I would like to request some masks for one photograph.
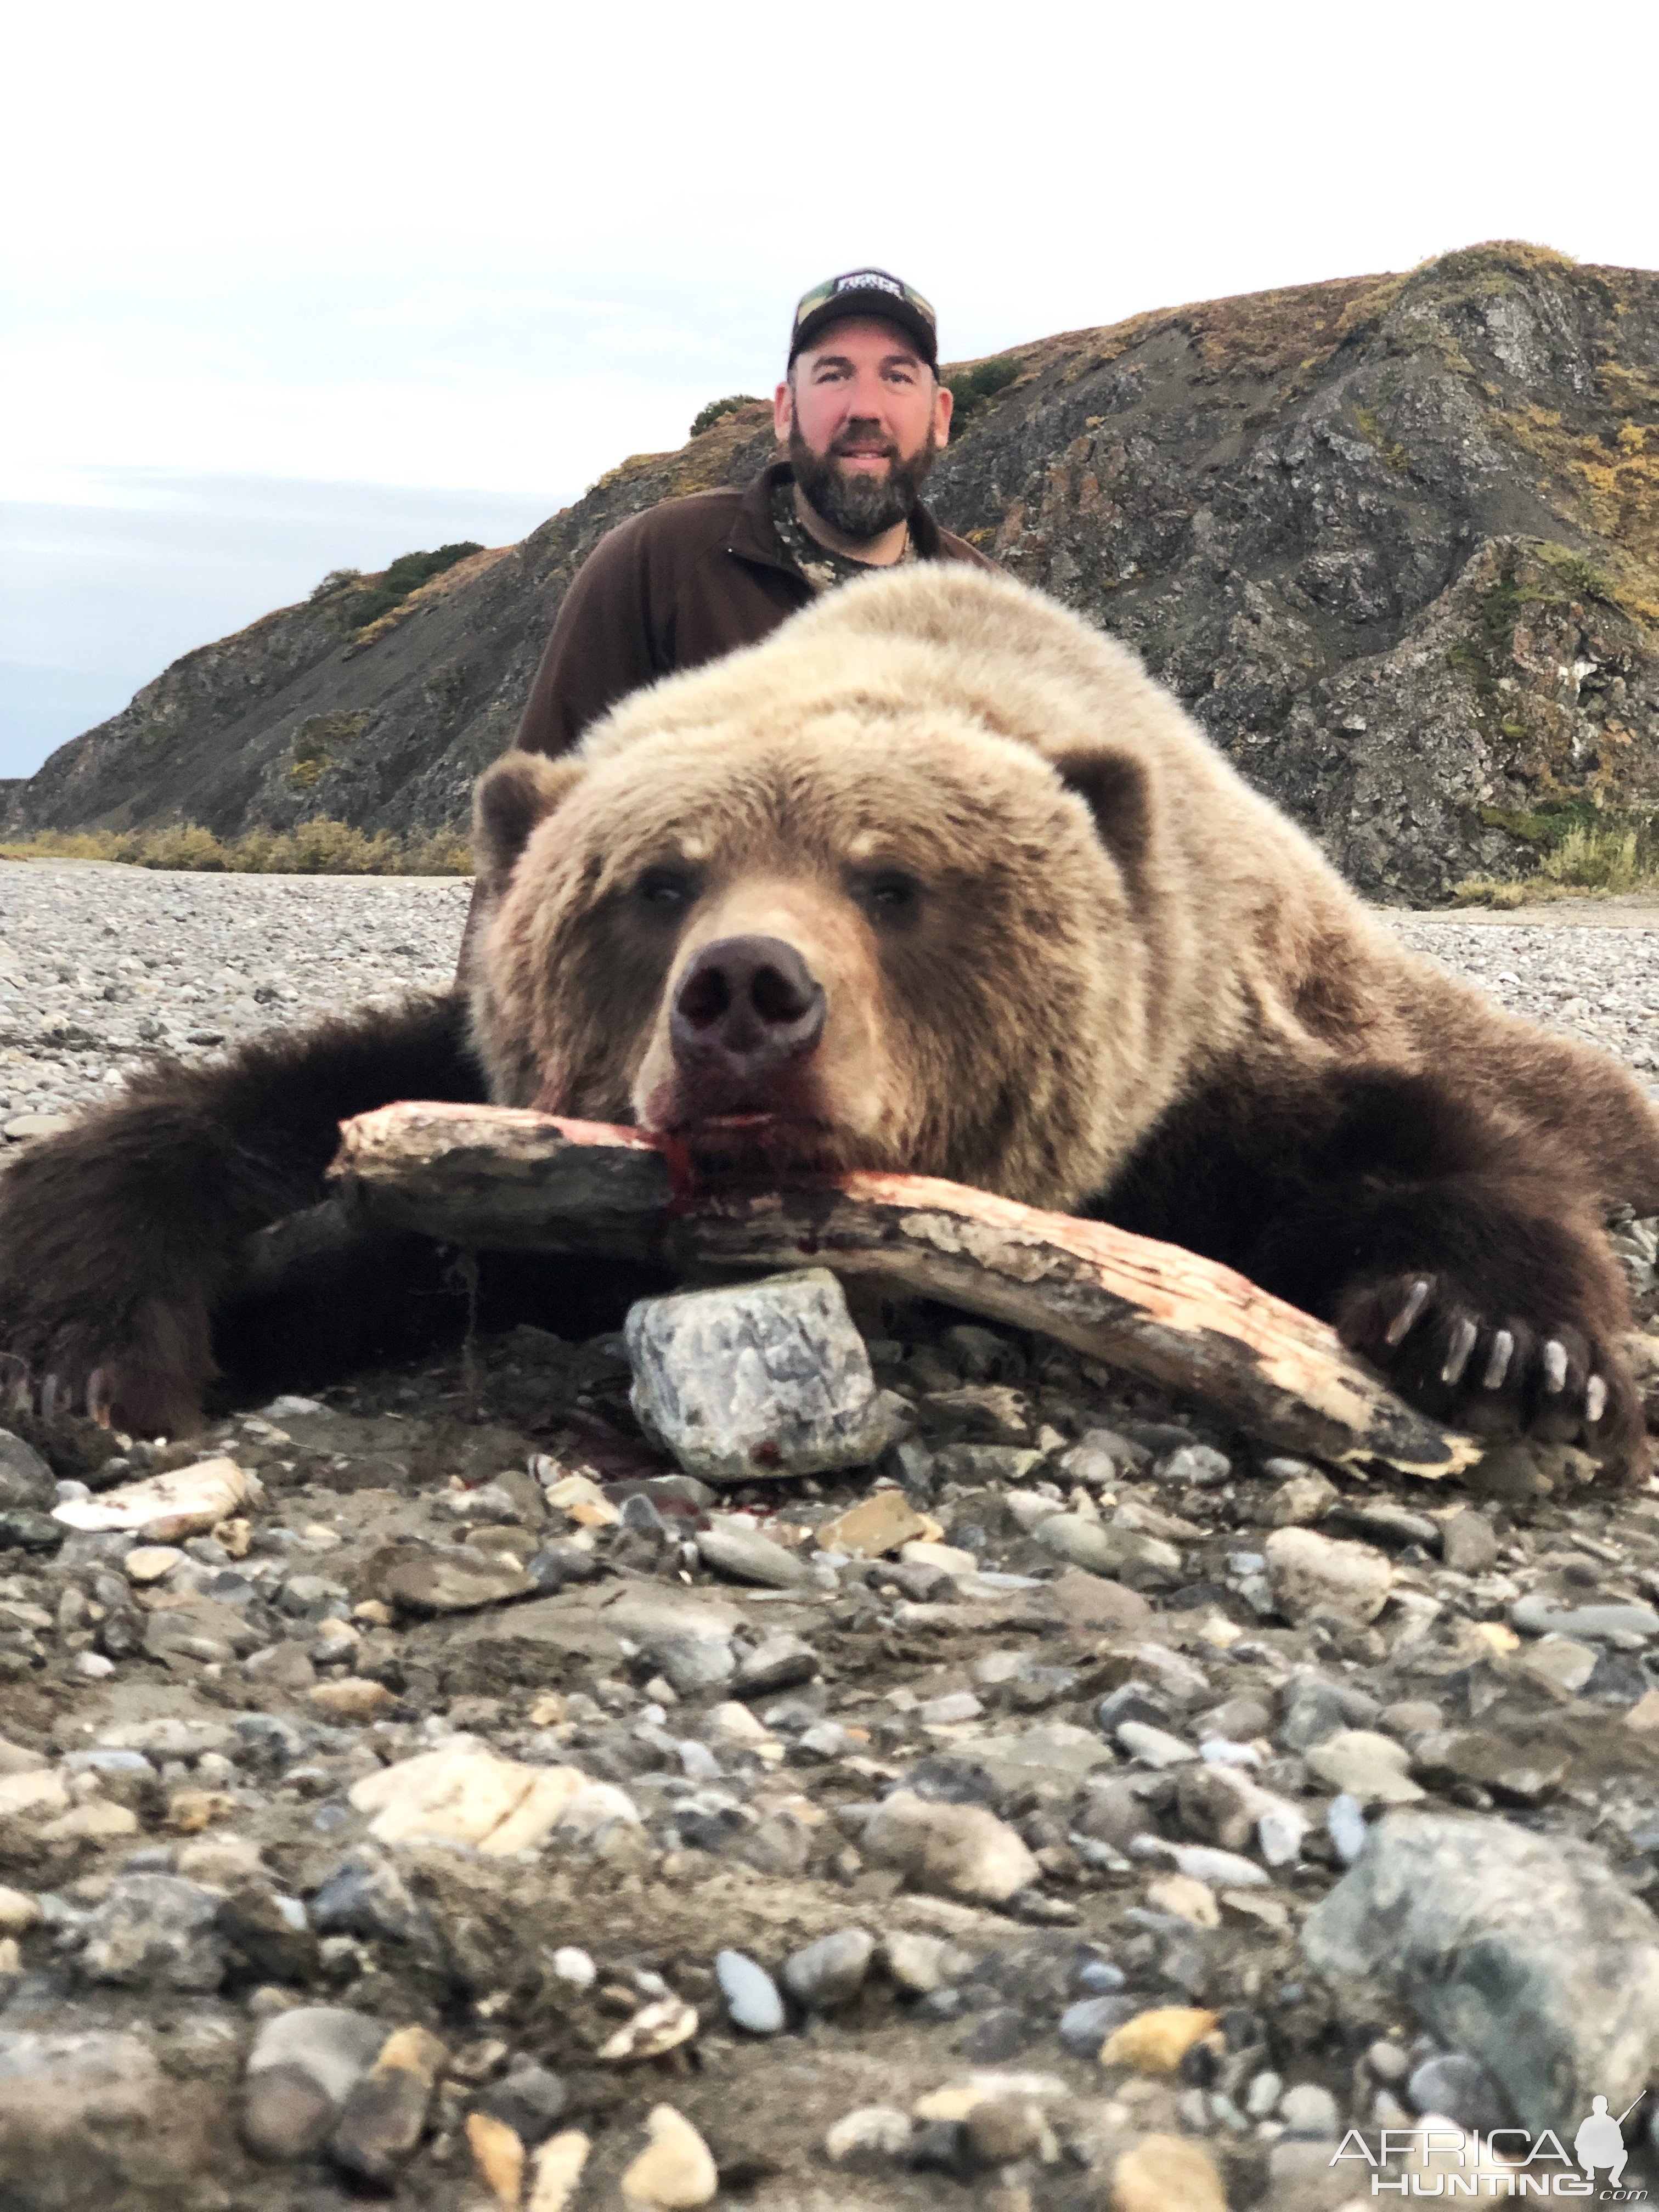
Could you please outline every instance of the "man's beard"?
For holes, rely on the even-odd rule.
[[[906,460],[890,441],[879,447],[890,463],[884,477],[864,472],[846,477],[837,465],[839,453],[849,446],[872,451],[868,435],[851,422],[822,457],[808,448],[797,426],[792,425],[788,450],[796,485],[811,509],[841,535],[855,541],[872,541],[910,516],[938,450],[931,426],[926,444]]]

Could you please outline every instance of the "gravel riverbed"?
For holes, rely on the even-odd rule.
[[[161,1446],[15,1413],[0,1438],[0,2206],[43,2212],[342,2212],[368,2201],[447,2212],[1355,2212],[1379,2176],[1441,2195],[1448,2170],[1503,2197],[1511,2167],[1431,2147],[1425,2129],[1519,2124],[1556,2174],[1597,2096],[1628,2115],[1625,2190],[1659,2187],[1645,2090],[1659,2063],[1659,1486],[1613,1492],[1565,1446],[1495,1453],[1460,1487],[1298,1462],[1048,1340],[895,1302],[853,1316],[902,1437],[872,1467],[716,1489],[677,1467],[636,1423],[623,1340],[564,1341],[533,1326],[225,1419],[192,1443]],[[468,897],[463,883],[220,878],[0,866],[0,1077],[9,1137],[112,1092],[137,1053],[210,1054],[258,1029],[449,976]],[[1523,1011],[1654,1068],[1653,928],[1407,915],[1401,933]],[[55,1517],[214,1455],[196,1519],[98,1530]],[[1654,1224],[1616,1235],[1645,1318],[1656,1308]],[[1659,1414],[1659,1332],[1632,1347]]]
[[[277,1023],[298,1022],[413,988],[441,988],[452,975],[471,890],[462,879],[298,878],[162,873],[106,864],[0,863],[0,1127],[70,1112],[116,1090],[135,1058],[161,1048],[192,1060]],[[1389,918],[1404,941],[1478,982],[1509,1009],[1594,1041],[1650,1079],[1659,1065],[1659,910],[1644,919],[1611,907],[1604,918],[1516,921],[1395,911]]]

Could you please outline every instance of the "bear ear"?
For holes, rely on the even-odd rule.
[[[503,756],[480,778],[474,793],[473,846],[477,873],[488,893],[502,890],[536,826],[558,806],[585,773],[580,763],[514,749]]]
[[[1151,854],[1153,799],[1144,764],[1126,753],[1102,748],[1080,748],[1053,757],[1050,763],[1066,787],[1089,805],[1099,838],[1133,884],[1138,885]]]

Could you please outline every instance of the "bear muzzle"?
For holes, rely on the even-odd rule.
[[[706,1114],[770,1107],[780,1079],[813,1054],[823,1037],[827,1010],[827,995],[797,949],[775,936],[748,935],[725,938],[702,946],[690,962],[676,988],[670,1018],[670,1041],[681,1087]]]

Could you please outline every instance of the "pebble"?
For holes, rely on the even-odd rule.
[[[348,2090],[329,2147],[330,2156],[349,2176],[372,2185],[392,2180],[420,2140],[434,2087],[448,2055],[445,2045],[426,2028],[412,2026],[395,2030],[384,2042],[373,2065]]]
[[[1109,2212],[1229,2212],[1224,2187],[1212,2160],[1201,2146],[1174,2136],[1150,2135],[1115,2160],[1111,2171]]]
[[[1083,1998],[1066,2008],[1058,2022],[1058,2033],[1068,2049],[1080,2058],[1097,2059],[1108,2038],[1127,2020],[1134,2017],[1138,2008],[1134,2000],[1118,1995],[1104,1995]]]
[[[664,2103],[653,2108],[645,2120],[649,2143],[625,2170],[620,2182],[627,2212],[693,2212],[713,2201],[720,2185],[716,2164],[700,2133],[673,2107]]]
[[[872,1559],[895,1553],[911,1542],[925,1539],[935,1525],[914,1508],[900,1489],[879,1490],[817,1527],[817,1540],[821,1549],[857,1559]]]
[[[1072,1515],[1060,1514],[1044,1519],[1036,1530],[1036,1541],[1072,1565],[1104,1577],[1115,1577],[1127,1567],[1146,1565],[1172,1576],[1181,1571],[1181,1553],[1164,1540]]]
[[[1541,1597],[1528,1595],[1517,1600],[1510,1609],[1510,1620],[1522,1632],[1539,1636],[1553,1634],[1594,1642],[1628,1636],[1645,1641],[1659,1633],[1659,1613],[1648,1607],[1632,1604],[1598,1604],[1559,1608]]]
[[[1420,1800],[1425,1792],[1407,1773],[1412,1757],[1405,1746],[1373,1730],[1341,1729],[1304,1753],[1309,1771],[1334,1790],[1356,1800],[1361,1806],[1408,1804]]]
[[[568,2130],[553,2136],[534,2154],[531,2185],[524,2204],[524,2212],[571,2212],[592,2148],[590,2139],[580,2131]]]
[[[705,1565],[734,1581],[782,1589],[799,1587],[810,1578],[806,1562],[750,1527],[730,1516],[715,1516],[696,1538],[699,1554]]]
[[[1126,2066],[1144,2073],[1165,2075],[1174,2074],[1191,2046],[1214,2033],[1219,2023],[1217,2013],[1199,2008],[1164,2007],[1140,2011],[1113,2031],[1098,2054],[1103,2066]]]
[[[520,2203],[526,2163],[526,2145],[515,2129],[480,2108],[467,2114],[465,2130],[478,2174],[500,2204],[517,2212]]]
[[[915,2128],[908,2115],[891,2106],[875,2106],[857,2108],[834,2123],[826,2134],[823,2146],[825,2155],[836,2166],[868,2159],[878,2164],[900,2158],[908,2150]]]
[[[1368,1546],[1328,1538],[1304,1528],[1275,1528],[1264,1547],[1267,1572],[1275,1606],[1294,1625],[1318,1617],[1329,1617],[1352,1627],[1364,1627],[1376,1619],[1389,1599],[1395,1570],[1384,1556]]]
[[[1442,2116],[1467,2129],[1485,2132],[1508,2124],[1511,2118],[1504,2094],[1481,2064],[1457,2052],[1431,2055],[1408,2075],[1406,2094],[1415,2112]]]
[[[715,1955],[715,1974],[734,2025],[758,2036],[769,2036],[781,2032],[786,2021],[782,1999],[770,1975],[753,1960],[736,1950],[723,1949]]]
[[[365,1778],[353,1785],[349,1796],[355,1808],[373,1814],[368,1833],[384,1843],[439,1842],[468,1845],[489,1856],[501,1856],[544,1845],[557,1829],[586,1833],[611,1819],[637,1826],[639,1815],[630,1799],[616,1786],[594,1782],[577,1767],[535,1767],[471,1746],[425,1753]]]
[[[1040,1880],[1041,1869],[1017,1832],[981,1806],[928,1802],[907,1790],[895,1790],[872,1814],[863,1831],[862,1850],[875,1863],[896,1869],[917,1888],[991,1904],[1001,1904]]]
[[[876,1946],[876,1938],[862,1928],[851,1927],[834,1932],[793,1954],[783,1966],[782,1979],[791,1996],[809,2012],[830,2011],[849,2002],[862,1988]]]
[[[142,1872],[119,1875],[86,1923],[79,1961],[81,1972],[93,1982],[137,1986],[156,1984],[180,1990],[210,1991],[218,1989],[226,1968],[225,1947],[217,1929],[220,1895],[203,1886],[167,1874]],[[137,1825],[125,1808],[108,1808],[125,1814],[125,1833]]]
[[[260,2159],[285,2162],[313,2156],[331,2136],[348,2093],[374,2063],[386,2038],[380,2024],[363,2013],[343,2008],[303,2006],[277,2014],[263,2023],[250,2052],[244,2082],[242,2133],[248,2148]]]
[[[1279,2116],[1291,2134],[1324,2140],[1335,2133],[1340,2116],[1336,2100],[1328,2089],[1317,2084],[1303,2081],[1284,2091],[1278,2101]]]

